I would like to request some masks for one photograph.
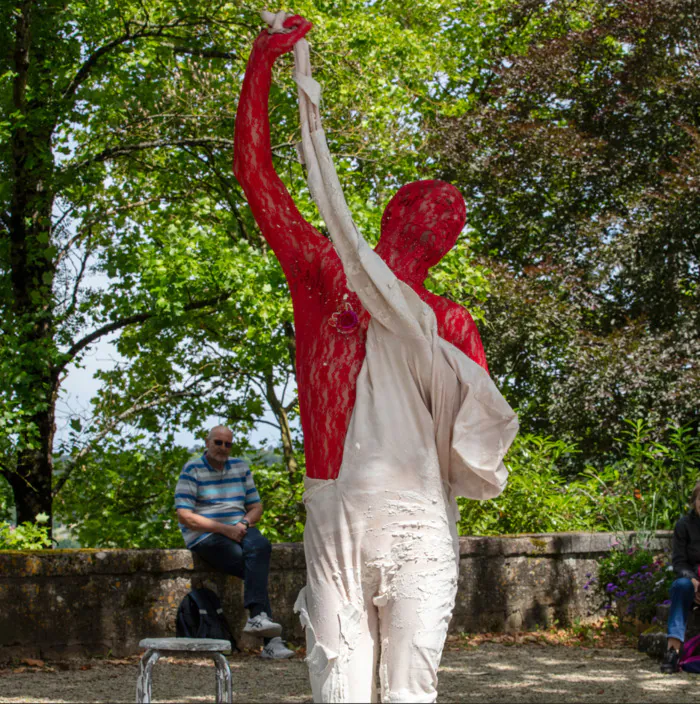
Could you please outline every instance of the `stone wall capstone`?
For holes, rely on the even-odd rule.
[[[180,601],[190,589],[206,585],[218,593],[240,646],[258,646],[258,642],[240,634],[246,621],[241,580],[218,573],[186,550],[84,550],[0,551],[0,663],[18,657],[57,658],[80,654],[121,656],[138,652],[141,638],[174,636],[175,616]],[[556,619],[563,625],[597,617],[597,604],[583,588],[589,574],[595,574],[598,560],[609,552],[617,536],[607,533],[561,533],[555,534],[460,538],[460,575],[456,607],[450,627],[451,632],[513,631],[549,625]],[[303,633],[292,607],[306,577],[303,546],[299,544],[274,544],[270,580],[270,596],[275,618],[284,626],[283,636],[295,643],[303,643]],[[659,531],[653,546],[658,549],[670,549],[671,532]]]

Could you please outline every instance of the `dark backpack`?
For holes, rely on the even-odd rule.
[[[238,651],[237,645],[223,611],[219,597],[212,590],[205,588],[191,590],[182,600],[178,608],[176,619],[176,637],[221,639],[230,641],[232,651]]]
[[[695,637],[691,638],[682,645],[679,661],[679,666],[681,670],[691,673],[700,674],[700,635],[696,635]]]

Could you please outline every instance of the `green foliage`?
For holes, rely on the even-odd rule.
[[[648,534],[658,529],[672,529],[679,516],[687,511],[690,494],[700,476],[700,438],[690,427],[681,427],[669,421],[665,431],[666,443],[653,440],[658,435],[643,419],[635,422],[627,421],[628,427],[620,441],[620,460],[599,470],[589,467],[582,474],[592,481],[586,491],[610,530],[618,532],[632,530]]]
[[[656,554],[648,548],[638,544],[629,545],[619,544],[606,556],[599,561],[597,578],[590,579],[583,589],[589,589],[592,585],[602,601],[603,608],[610,610],[615,607],[621,620],[634,619],[648,623],[656,619],[655,612],[657,606],[667,600],[670,588],[675,578],[668,555]]]
[[[134,447],[126,449],[114,445],[99,448],[89,455],[81,466],[73,471],[56,504],[57,519],[61,521],[82,547],[182,548],[182,539],[174,508],[174,490],[182,467],[193,453],[183,447],[147,447],[136,443]],[[59,462],[58,477],[61,471]]]
[[[304,488],[299,475],[291,476],[278,456],[276,462],[261,464],[258,456],[249,458],[251,467],[264,509],[263,515],[259,525],[261,531],[271,542],[302,542],[305,519],[305,509],[302,499]]]
[[[459,530],[461,535],[493,535],[571,531],[635,531],[643,542],[657,528],[671,529],[679,516],[687,510],[687,500],[700,470],[697,434],[672,425],[665,431],[669,440],[665,445],[650,439],[650,429],[642,422],[634,422],[620,442],[620,460],[598,471],[591,469],[568,481],[561,470],[577,450],[574,444],[529,434],[518,436],[506,460],[511,475],[503,495],[488,501],[458,500],[461,516]],[[59,462],[58,479],[69,469],[70,474],[56,504],[57,518],[82,547],[182,547],[182,541],[173,506],[173,493],[181,468],[189,458],[199,453],[169,444],[154,447],[135,437],[132,449],[107,444],[87,456],[78,468]],[[245,438],[234,443],[233,454],[249,461],[265,509],[259,528],[273,542],[301,541],[305,518],[303,500],[303,460],[293,472],[282,459],[282,452],[252,448]],[[300,447],[294,446],[296,456],[304,458]]]
[[[698,222],[700,218],[700,125],[697,108],[700,98],[697,64],[700,30],[700,8],[693,0],[517,0],[494,7],[493,20],[506,36],[495,42],[485,30],[480,82],[465,100],[456,93],[452,112],[430,125],[438,173],[461,188],[467,199],[471,247],[492,273],[489,296],[482,306],[486,322],[481,332],[491,368],[510,402],[519,408],[524,430],[569,439],[579,446],[572,470],[614,462],[624,418],[644,417],[660,441],[666,417],[681,425],[698,423],[700,320]]]
[[[49,535],[48,516],[44,514],[38,514],[35,518],[35,522],[24,522],[16,526],[6,521],[0,521],[0,550],[36,550],[50,548],[52,544],[51,539]]]
[[[25,51],[5,52],[0,59],[0,226],[13,236],[0,239],[0,373],[6,382],[0,392],[0,470],[12,485],[19,514],[33,516],[35,504],[48,511],[73,472],[96,472],[99,463],[85,459],[115,433],[168,439],[177,427],[199,432],[211,414],[232,425],[241,443],[271,406],[281,427],[295,420],[295,401],[287,399],[275,412],[274,391],[291,381],[294,334],[288,292],[278,265],[261,238],[230,167],[236,97],[252,42],[262,27],[257,8],[238,3],[115,0],[107,3],[71,1],[30,12],[31,3],[4,3],[0,12],[0,38],[5,46],[18,46],[31,35]],[[490,5],[423,0],[410,8],[396,1],[369,4],[356,0],[333,4],[308,0],[293,8],[315,22],[311,40],[316,75],[324,87],[324,124],[353,213],[370,240],[376,240],[382,207],[399,184],[432,173],[421,124],[445,104],[445,87],[479,79],[482,35],[499,35]],[[280,173],[308,220],[321,226],[293,147],[300,129],[289,55],[277,65],[270,103],[275,160]],[[69,365],[79,365],[94,343],[110,333],[121,359],[117,369],[100,374],[102,385],[90,413],[55,413]],[[436,273],[433,284],[442,290],[472,291],[476,305],[484,298],[485,280],[479,263],[462,255]],[[52,456],[61,456],[60,472],[52,484]],[[468,272],[469,282],[450,284],[449,279]],[[52,429],[57,422],[60,440],[54,448]],[[468,55],[469,67],[457,65]]]
[[[547,437],[543,438],[529,434],[522,434],[517,437],[508,455],[506,463],[510,473],[507,487],[499,497],[486,501],[474,501],[462,498],[458,499],[461,516],[459,527],[460,535],[497,535],[519,533],[537,533],[576,530],[596,530],[596,507],[578,489],[578,485],[567,484],[557,466],[567,456],[577,451],[575,445]]]
[[[658,529],[672,529],[679,516],[685,512],[691,491],[700,476],[700,439],[692,429],[669,423],[663,432],[653,432],[648,423],[640,420],[626,422],[629,428],[618,442],[618,460],[599,469],[589,466],[580,474],[567,480],[565,474],[571,458],[578,450],[576,444],[528,434],[518,435],[506,459],[510,473],[507,487],[500,497],[483,502],[458,499],[461,514],[460,533],[467,535],[490,535],[584,530],[621,532],[636,531],[646,536]],[[653,440],[655,436],[666,436],[666,444]]]
[[[0,521],[11,523],[15,521],[14,503],[12,489],[8,482],[0,475]]]
[[[697,55],[698,11],[687,0],[532,0],[382,2],[302,0],[294,9],[312,19],[312,64],[324,91],[324,124],[352,212],[367,238],[376,242],[382,208],[401,182],[440,175],[460,186],[468,199],[469,223],[464,238],[431,274],[428,287],[467,306],[479,321],[494,378],[520,412],[525,434],[510,453],[511,481],[504,495],[484,504],[463,501],[462,532],[486,534],[571,529],[670,527],[698,470],[697,414],[698,284],[698,84],[692,58]],[[31,36],[24,64],[21,50],[0,55],[0,378],[0,520],[30,519],[56,501],[61,519],[85,545],[180,545],[171,510],[171,489],[187,451],[173,443],[178,428],[201,434],[212,415],[233,427],[241,453],[256,457],[247,440],[271,409],[285,450],[281,464],[254,463],[266,506],[264,529],[275,540],[298,538],[303,516],[300,494],[303,466],[294,383],[294,333],[288,292],[279,265],[262,240],[230,168],[236,97],[251,44],[261,26],[257,9],[238,2],[128,0],[69,2],[28,13],[31,3],[5,3],[0,10],[0,39],[8,48]],[[276,66],[271,101],[275,164],[305,217],[322,228],[294,151],[299,127],[290,55]],[[101,385],[89,412],[55,412],[67,372],[109,333],[121,361],[98,375]],[[646,419],[626,436],[624,417]],[[430,144],[425,129],[437,125]]]
[[[187,461],[202,452],[175,446],[157,448],[136,444],[134,448],[124,449],[114,446],[101,448],[90,454],[81,467],[73,470],[56,504],[56,516],[81,547],[182,548],[183,542],[174,507],[174,491],[181,469]],[[265,450],[257,451],[244,441],[235,444],[234,454],[249,461],[264,507],[264,513],[259,528],[273,542],[299,541],[302,537],[304,518],[302,471],[292,476],[278,454]],[[64,471],[59,464],[58,477]]]

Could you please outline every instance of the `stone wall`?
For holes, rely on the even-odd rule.
[[[124,655],[137,652],[141,638],[175,635],[175,612],[182,597],[194,586],[210,586],[220,595],[236,636],[245,624],[241,580],[214,572],[187,550],[55,550],[26,552],[0,551],[0,663],[14,657],[63,657],[79,653]],[[563,625],[595,616],[596,604],[582,587],[616,538],[611,534],[563,533],[558,534],[460,539],[460,582],[454,616],[450,627],[452,632],[509,631],[548,625],[556,619]],[[276,544],[273,549],[270,595],[276,618],[283,624],[285,637],[294,642],[301,643],[304,637],[291,607],[306,579],[302,544]],[[659,532],[655,547],[669,548],[671,533]],[[238,641],[242,646],[258,644],[243,638]]]

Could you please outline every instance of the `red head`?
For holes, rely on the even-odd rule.
[[[466,209],[463,197],[457,188],[445,182],[437,180],[425,180],[410,183],[400,188],[387,205],[382,218],[380,240],[375,250],[390,267],[398,277],[411,283],[422,283],[426,278],[429,268],[437,264],[448,251],[454,246],[466,220]]]

